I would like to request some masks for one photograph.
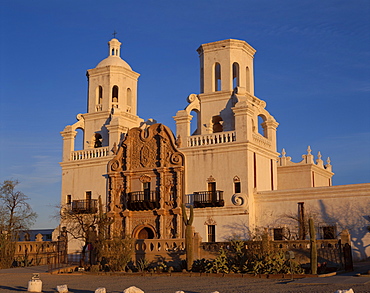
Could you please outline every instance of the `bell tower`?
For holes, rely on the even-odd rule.
[[[225,40],[201,45],[197,50],[200,56],[201,86],[200,92],[203,93],[232,92],[235,87],[244,87],[249,94],[254,95],[253,64],[255,49],[245,42],[239,40],[229,39]]]
[[[77,115],[79,121],[72,125],[66,127],[62,134],[64,138],[63,160],[69,160],[74,150],[74,141],[76,134],[76,129],[81,129],[83,132],[83,150],[93,149],[103,147],[113,148],[114,144],[118,144],[121,139],[123,134],[127,133],[128,129],[139,126],[142,121],[137,115],[137,83],[139,74],[132,70],[129,64],[120,57],[120,50],[121,42],[114,38],[108,42],[108,57],[101,61],[95,68],[87,70],[88,84],[88,90],[87,113]]]
[[[118,145],[130,128],[139,127],[143,120],[137,116],[137,85],[139,74],[132,70],[129,64],[122,59],[120,49],[122,43],[113,37],[108,43],[108,56],[98,64],[95,68],[87,70],[88,84],[87,107],[87,113],[77,115],[77,122],[71,125],[67,125],[61,133],[63,140],[63,159],[60,164],[62,168],[62,182],[61,205],[78,205],[84,202],[96,204],[100,195],[104,205],[107,193],[107,165],[115,153]],[[75,149],[75,142],[78,130],[82,131],[82,149]]]
[[[259,191],[277,190],[277,171],[276,132],[278,124],[272,115],[265,109],[266,103],[254,95],[254,70],[253,61],[256,50],[243,40],[228,39],[202,45],[197,49],[200,59],[200,93],[188,95],[188,104],[184,110],[178,111],[175,117],[178,141],[182,142],[179,149],[186,157],[186,192],[193,201],[195,206],[199,205],[199,194],[205,195],[210,194],[222,194],[222,200],[211,198],[206,199],[214,205],[208,208],[216,211],[224,206],[245,215],[245,222],[249,227],[253,227],[255,220],[255,211],[254,196]],[[225,221],[221,216],[218,221]]]
[[[136,115],[137,109],[137,83],[139,74],[133,71],[129,64],[120,58],[120,52],[121,42],[114,38],[108,42],[108,57],[100,62],[95,68],[87,71],[88,81],[89,79],[88,104],[88,113],[94,113],[104,111],[109,111],[113,108],[119,109],[120,111],[134,115]]]

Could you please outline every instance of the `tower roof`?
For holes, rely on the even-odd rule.
[[[119,42],[115,37],[108,42],[109,50],[108,57],[101,61],[96,67],[96,68],[110,66],[118,66],[123,67],[127,69],[132,70],[132,69],[129,64],[120,57],[120,50],[121,42]]]

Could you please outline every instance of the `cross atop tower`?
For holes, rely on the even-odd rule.
[[[114,30],[114,33],[111,34],[114,36],[115,39],[116,37],[117,32]]]

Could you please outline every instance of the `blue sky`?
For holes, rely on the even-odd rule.
[[[2,0],[0,12],[1,33],[0,58],[0,181],[17,178],[21,183],[18,188],[31,198],[32,207],[40,215],[34,228],[53,228],[58,224],[49,217],[56,211],[53,207],[59,202],[60,190],[62,138],[59,133],[67,125],[75,122],[76,114],[86,112],[87,85],[86,70],[94,67],[107,56],[107,44],[114,30],[118,31],[117,38],[122,42],[121,55],[140,76],[138,94],[138,115],[145,119],[152,118],[174,129],[173,116],[187,105],[186,98],[190,93],[199,93],[199,59],[196,50],[201,44],[229,38],[245,40],[258,51],[255,55],[255,95],[267,102],[267,108],[280,124],[278,128],[278,152],[284,147],[295,163],[300,161],[309,144],[316,155],[319,150],[325,159],[330,156],[334,172],[333,183],[337,185],[370,182],[370,1],[318,0],[250,1],[246,0],[128,1],[123,0],[113,1],[51,1],[47,0],[33,1]]]

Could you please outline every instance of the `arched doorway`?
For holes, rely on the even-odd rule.
[[[148,227],[149,226],[145,226],[140,228],[139,228],[135,234],[136,234],[136,239],[154,239],[155,235],[155,234],[152,228]]]

